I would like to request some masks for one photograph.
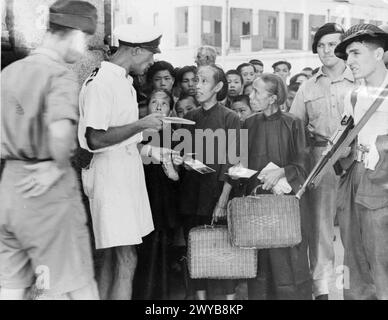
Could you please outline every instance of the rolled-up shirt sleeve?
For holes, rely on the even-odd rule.
[[[308,117],[305,102],[304,91],[306,90],[306,86],[303,84],[297,92],[294,99],[289,112],[294,115],[301,119],[305,127],[308,123]]]
[[[73,73],[69,71],[57,75],[52,77],[46,98],[46,123],[50,124],[57,121],[67,119],[78,123],[79,118],[78,101],[79,85],[76,77]]]
[[[96,81],[97,82],[90,82],[85,89],[83,112],[82,116],[83,120],[84,127],[87,128],[89,127],[98,130],[102,130],[107,131],[110,126],[112,109],[111,106],[113,105],[114,99],[111,92],[104,86]]]

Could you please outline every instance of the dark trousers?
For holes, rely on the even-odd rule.
[[[341,237],[344,248],[344,300],[352,300],[388,299],[388,207],[384,206],[373,210],[356,202],[356,194],[360,185],[360,179],[365,171],[363,163],[357,163],[352,169],[351,174],[345,179],[341,181],[342,200],[339,205],[339,222],[341,230]],[[377,197],[374,203],[377,203]]]
[[[236,285],[236,280],[221,280],[199,279],[191,279],[189,282],[189,294],[192,293],[192,290],[199,291],[205,290],[214,294],[215,295],[227,295],[235,293]],[[205,225],[211,225],[211,217],[206,216],[192,215],[188,215],[183,217],[183,228],[186,244],[188,244],[188,238],[190,230],[195,227]]]

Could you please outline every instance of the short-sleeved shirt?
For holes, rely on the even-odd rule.
[[[123,126],[134,122],[139,119],[139,114],[136,91],[133,86],[133,78],[126,74],[126,70],[118,65],[108,62],[102,62],[101,67],[97,70],[85,81],[81,90],[79,101],[80,117],[78,132],[78,137],[81,148],[93,152],[104,152],[121,145],[127,145],[142,142],[142,133],[137,134],[117,145],[93,151],[88,146],[85,135],[87,127],[97,130],[102,130],[106,131],[111,127]]]
[[[302,84],[295,97],[291,107],[290,112],[300,118],[303,122],[309,133],[317,140],[323,141],[327,140],[333,135],[340,125],[344,109],[344,98],[346,94],[354,88],[354,79],[350,69],[347,66],[342,74],[336,80],[331,80],[323,71],[321,67],[317,73],[310,79]]]
[[[365,156],[365,167],[369,169],[374,170],[379,158],[378,151],[375,144],[377,136],[382,135],[388,135],[388,99],[385,99],[381,105],[364,126],[358,135],[358,144],[361,144],[369,149],[369,151]],[[357,101],[353,109],[351,101],[351,93],[348,94],[345,99],[345,115],[352,115],[354,118],[355,124],[357,124],[381,92],[388,84],[388,71],[384,81],[379,88],[369,88],[363,84],[356,90],[357,96]]]
[[[10,65],[2,71],[1,96],[1,158],[11,160],[35,161],[52,159],[49,149],[49,125],[54,122],[65,119],[77,122],[79,117],[78,112],[78,97],[79,87],[76,75],[66,67],[65,63],[55,51],[40,47],[29,56]]]

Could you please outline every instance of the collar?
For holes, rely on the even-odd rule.
[[[337,82],[342,81],[345,79],[346,79],[351,82],[354,82],[354,78],[352,73],[349,67],[346,65],[344,72],[336,79],[331,82]],[[319,78],[323,76],[326,77],[328,76],[323,72],[323,66],[321,66],[315,76],[315,82],[317,82]]]
[[[205,115],[209,115],[217,109],[218,109],[219,104],[218,102],[214,105],[210,108],[211,109],[205,110],[202,106],[202,113]]]
[[[103,61],[102,63],[101,61],[101,67],[112,72],[118,76],[121,77],[126,77],[126,70],[122,67],[118,65],[107,61]],[[131,79],[133,78],[129,76]]]
[[[46,56],[55,61],[60,63],[65,64],[65,62],[61,56],[60,57],[59,53],[52,49],[43,47],[40,47],[38,48],[32,52],[32,55],[37,54],[45,55]]]
[[[273,121],[279,119],[281,117],[282,113],[281,108],[280,110],[280,107],[278,111],[274,113],[269,116],[267,116],[263,113],[262,112],[263,118],[264,120],[269,121]]]

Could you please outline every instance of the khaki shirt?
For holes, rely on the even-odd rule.
[[[1,96],[1,158],[26,161],[47,160],[52,158],[49,149],[49,142],[48,126],[55,121],[66,119],[78,122],[78,98],[79,86],[75,74],[69,70],[56,52],[45,48],[39,48],[29,56],[10,65],[2,71]]]
[[[344,98],[346,94],[354,88],[354,78],[348,66],[342,75],[337,79],[332,81],[328,76],[324,74],[321,67],[317,73],[310,79],[302,84],[295,97],[291,107],[290,112],[300,118],[303,122],[309,133],[316,139],[320,141],[327,140],[333,135],[340,125],[344,109]]]

